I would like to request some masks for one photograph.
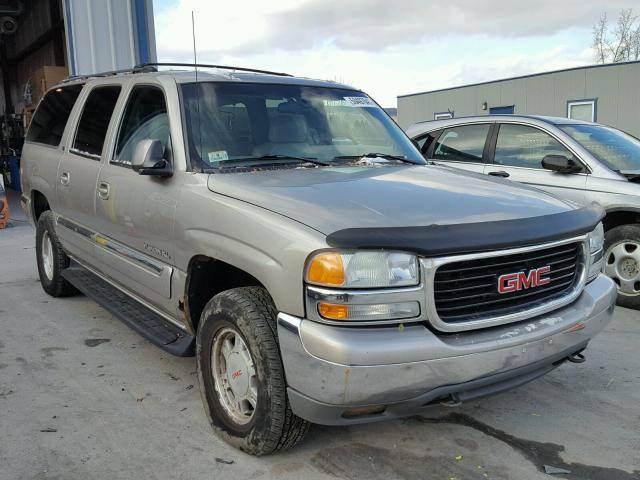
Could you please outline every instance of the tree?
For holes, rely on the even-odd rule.
[[[614,63],[637,60],[640,60],[640,26],[639,17],[631,8],[621,10],[615,28],[611,29],[608,20],[607,14],[603,13],[598,22],[593,28],[593,44],[594,56],[597,63]]]

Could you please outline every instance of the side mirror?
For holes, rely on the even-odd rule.
[[[577,163],[574,159],[569,158],[563,155],[547,155],[542,159],[542,164],[543,168],[549,170],[561,173],[577,173],[583,171],[583,167]]]
[[[164,149],[161,140],[146,139],[138,142],[135,148],[132,161],[132,169],[141,175],[150,175],[167,177],[172,175],[172,170],[171,163],[164,158]]]

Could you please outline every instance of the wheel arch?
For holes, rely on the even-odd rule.
[[[611,230],[611,229],[621,225],[640,223],[640,208],[628,207],[619,207],[617,208],[608,209],[603,220],[603,224],[605,231]]]
[[[185,285],[184,306],[185,318],[193,332],[197,331],[199,320],[205,306],[212,297],[223,291],[239,287],[258,286],[267,289],[263,283],[251,274],[231,264],[210,256],[198,254],[192,257],[189,261]]]
[[[35,223],[37,223],[40,216],[44,211],[51,209],[50,204],[47,198],[43,193],[38,190],[33,189],[31,192],[31,199],[32,217]]]

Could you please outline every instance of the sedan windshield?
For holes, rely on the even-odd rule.
[[[592,154],[597,159],[609,168],[615,171],[621,171],[640,170],[640,140],[633,137],[619,130],[609,127],[599,125],[583,124],[577,124],[575,125],[559,125],[559,127]]]
[[[354,162],[361,159],[377,165],[410,163],[425,164],[423,158],[407,137],[379,106],[362,92],[343,89],[294,85],[220,82],[201,82],[182,85],[182,95],[185,109],[189,151],[192,166],[206,169],[236,166],[255,166],[288,164],[316,166]]]

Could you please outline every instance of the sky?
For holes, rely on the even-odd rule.
[[[364,90],[384,107],[395,107],[400,95],[594,63],[592,45],[592,28],[604,11],[614,20],[621,9],[636,6],[637,0],[542,0],[530,1],[508,0],[307,0],[154,0],[154,15],[158,61],[193,62],[193,46],[191,12],[194,12],[197,55],[198,62],[240,66],[286,72],[294,75],[339,81]]]

